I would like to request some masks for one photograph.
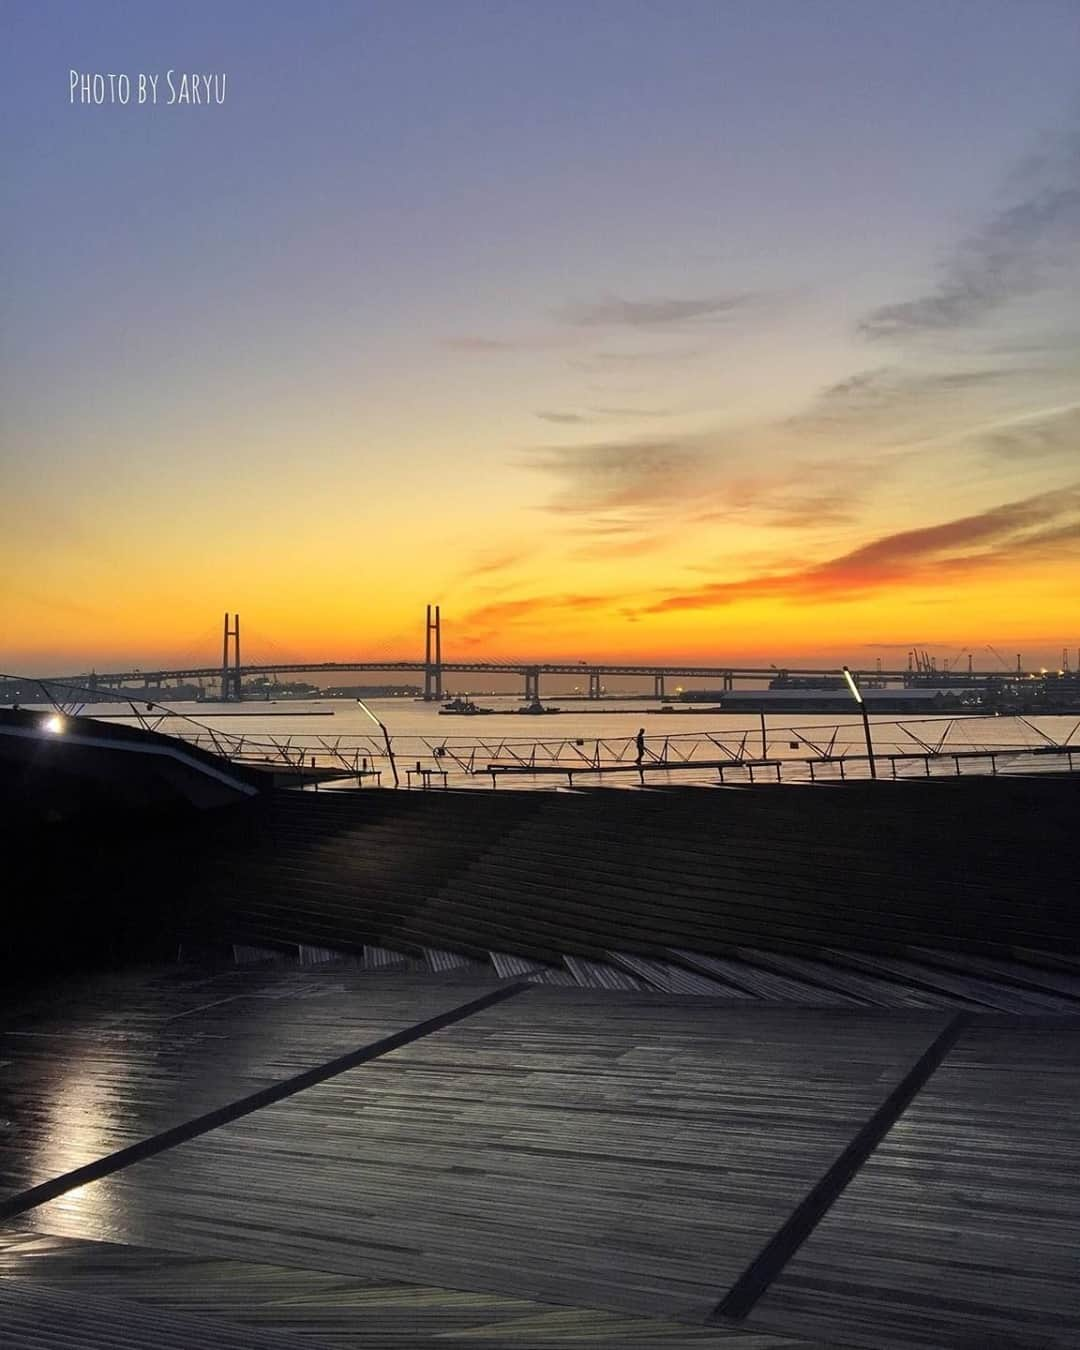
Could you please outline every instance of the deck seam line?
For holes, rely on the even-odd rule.
[[[425,1037],[533,988],[528,982],[521,981],[497,989],[330,1060],[121,1149],[0,1201],[0,1221],[17,1217],[90,1182],[98,1180],[296,1094]]]
[[[954,1016],[845,1147],[843,1151],[737,1279],[706,1320],[710,1324],[741,1323],[784,1269],[910,1104],[921,1091],[972,1020],[974,1014],[962,1012]]]

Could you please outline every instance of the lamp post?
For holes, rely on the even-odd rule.
[[[846,683],[861,711],[870,774],[871,778],[877,780],[876,765],[872,743],[868,713],[865,702],[857,685],[847,665],[842,668]]]
[[[387,728],[369,709],[362,699],[356,699],[364,713],[382,730],[385,746],[393,775],[395,788],[399,786],[399,778],[391,741]]]

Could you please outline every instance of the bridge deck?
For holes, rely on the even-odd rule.
[[[779,673],[776,665],[741,665],[737,663],[673,664],[638,662],[582,662],[527,659],[503,661],[465,660],[443,660],[436,664],[412,659],[391,658],[372,660],[254,663],[228,667],[230,677],[277,674],[390,672],[421,673],[438,670],[444,673],[467,673],[556,674],[579,677],[598,676],[640,676],[658,678],[695,678],[773,680]],[[934,672],[933,677],[903,669],[852,669],[852,674],[862,683],[886,682],[959,687],[1022,677],[1017,673],[983,669],[966,672]],[[143,669],[113,672],[95,672],[94,678],[99,686],[131,682],[156,684],[169,679],[220,678],[224,669],[218,664],[163,670]],[[787,667],[784,674],[796,678],[818,679],[838,674],[836,670],[817,667]],[[44,677],[48,681],[86,684],[87,675]]]

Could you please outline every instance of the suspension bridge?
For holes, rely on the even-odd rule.
[[[241,627],[239,614],[224,614],[221,663],[191,664],[173,669],[134,669],[55,677],[59,680],[77,680],[95,690],[119,690],[132,685],[158,689],[173,681],[210,680],[218,684],[222,701],[240,700],[245,678],[291,674],[415,673],[423,676],[423,699],[435,702],[444,698],[444,677],[452,673],[516,675],[522,678],[524,700],[539,702],[543,676],[571,676],[578,680],[589,699],[603,698],[605,680],[612,677],[635,677],[652,682],[652,695],[661,700],[667,697],[667,681],[694,679],[718,681],[723,690],[731,690],[739,683],[758,683],[782,676],[792,679],[819,679],[828,672],[819,667],[779,667],[775,664],[750,666],[719,662],[712,664],[543,660],[447,659],[443,653],[443,628],[439,605],[427,606],[423,659],[404,655],[318,661],[302,658],[245,664],[241,657]],[[1002,679],[1002,670],[974,670],[970,656],[966,670],[931,671],[924,667],[851,669],[856,683],[881,688],[932,682],[938,687],[979,687]]]

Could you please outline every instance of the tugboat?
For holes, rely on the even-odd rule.
[[[439,709],[439,715],[490,715],[497,710],[480,706],[469,700],[461,698],[457,698],[447,702],[444,706]]]
[[[557,714],[562,712],[562,708],[542,705],[538,699],[519,709],[519,713],[529,715]]]

